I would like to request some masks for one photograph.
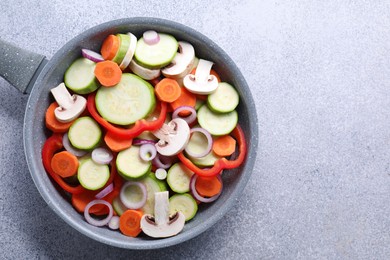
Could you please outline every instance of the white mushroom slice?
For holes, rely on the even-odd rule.
[[[129,67],[135,74],[146,80],[151,80],[160,76],[161,72],[160,73],[160,69],[154,69],[154,70],[143,67],[138,64],[133,60],[131,60]]]
[[[157,238],[170,237],[175,235],[179,233],[184,227],[185,221],[185,217],[183,213],[181,212],[174,213],[176,214],[169,218],[169,194],[167,190],[163,192],[156,192],[155,194],[154,216],[147,214],[143,215],[141,219],[140,225],[143,232],[147,235],[151,237]]]
[[[186,121],[180,118],[172,119],[168,124],[164,124],[163,127],[152,133],[161,140],[155,145],[158,153],[165,156],[172,156],[177,154],[184,150],[189,141],[190,137],[190,129]]]
[[[192,45],[188,43],[183,41],[178,41],[179,47],[179,51],[175,56],[171,63],[171,64],[166,67],[161,71],[164,76],[167,77],[176,79],[178,78],[182,78],[186,75],[191,72],[192,67],[195,60],[195,53],[194,49]]]
[[[218,80],[214,75],[210,75],[211,68],[213,64],[212,62],[207,60],[199,59],[199,62],[195,74],[196,75],[190,74],[184,77],[183,82],[184,85],[187,89],[189,91],[196,94],[207,95],[213,93],[217,89],[218,85]]]
[[[63,82],[56,87],[50,90],[59,106],[55,109],[54,113],[57,120],[63,123],[69,122],[77,118],[85,109],[87,104],[86,100],[83,96],[77,95],[71,95]]]
[[[132,59],[134,55],[137,43],[137,39],[136,36],[129,32],[129,33],[126,34],[130,36],[130,45],[126,53],[124,58],[119,66],[121,70],[123,70],[127,68]]]

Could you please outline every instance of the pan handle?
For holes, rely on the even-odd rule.
[[[45,56],[32,52],[26,50],[18,47],[1,39],[0,40],[0,76],[2,77],[12,85],[16,88],[23,93],[29,93],[31,90],[37,77],[44,66],[47,62]]]

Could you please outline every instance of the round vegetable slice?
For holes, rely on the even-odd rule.
[[[151,166],[151,162],[142,160],[139,155],[140,153],[140,147],[136,146],[131,146],[131,147],[122,151],[118,153],[116,161],[117,168],[122,177],[128,180],[138,179],[143,177],[150,172]]]
[[[209,95],[208,94],[207,103],[209,108],[214,111],[220,113],[225,113],[233,111],[237,106],[239,102],[239,96],[237,92],[234,87],[229,84],[225,82],[220,82],[222,83],[219,83],[217,88],[215,92]]]
[[[234,129],[237,124],[238,120],[238,115],[235,109],[228,113],[216,113],[209,109],[207,105],[203,105],[198,112],[198,122],[201,127],[205,129],[213,135],[219,136],[228,134]]]
[[[136,121],[146,117],[150,113],[154,110],[156,101],[154,94],[154,90],[150,83],[133,74],[128,73],[124,73],[119,83],[113,87],[109,88],[100,88],[97,92],[95,99],[96,103],[96,107],[100,115],[109,122],[120,125],[127,125],[135,123]]]
[[[99,87],[99,83],[95,77],[94,71],[96,66],[96,63],[86,58],[79,58],[72,63],[65,73],[64,78],[64,82],[66,86],[74,92],[78,94],[86,94],[90,93],[94,91]]]
[[[144,206],[146,202],[147,196],[147,192],[146,187],[143,183],[139,182],[133,182],[132,181],[125,183],[122,187],[120,193],[120,199],[124,206],[128,208],[129,209],[138,209]]]
[[[97,226],[104,226],[109,223],[110,220],[113,215],[113,211],[112,207],[110,203],[104,200],[94,200],[87,204],[87,205],[84,211],[84,216],[87,222],[92,225]],[[101,205],[99,204],[105,205],[109,210],[109,214],[103,219],[99,220],[92,218],[92,217],[89,212],[89,210],[92,206],[97,205]]]
[[[169,186],[174,192],[179,193],[185,193],[190,191],[190,181],[191,177],[194,173],[188,169],[184,164],[180,163],[175,163],[169,170],[167,176],[167,182]]]
[[[185,217],[185,221],[189,221],[190,220],[196,215],[198,208],[198,206],[195,200],[190,194],[187,193],[183,194],[176,194],[169,198],[169,214],[172,215],[176,213],[177,212],[181,212],[183,213]]]
[[[79,149],[90,150],[97,146],[100,142],[102,133],[100,128],[98,124],[90,117],[86,116],[87,117],[81,117],[74,122],[70,128],[68,133],[68,137],[70,142],[75,148]]]
[[[97,190],[101,188],[106,184],[109,179],[110,173],[108,165],[103,165],[97,164],[90,158],[86,159],[84,159],[80,164],[77,175],[80,183],[83,187],[89,190]]]
[[[159,41],[152,45],[146,43],[143,37],[139,39],[137,45],[135,53],[135,58],[138,64],[145,67],[152,69],[156,69],[161,68],[169,64],[173,59],[176,54],[178,47],[178,43],[176,39],[172,36],[167,34],[159,33]]]

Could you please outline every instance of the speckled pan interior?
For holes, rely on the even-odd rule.
[[[193,238],[206,230],[222,218],[235,202],[237,197],[241,194],[252,173],[256,156],[258,141],[258,131],[256,110],[250,89],[242,75],[234,63],[222,49],[205,36],[186,26],[167,20],[143,17],[116,20],[99,25],[88,30],[73,39],[60,49],[46,65],[37,79],[32,90],[26,109],[24,127],[24,139],[25,151],[29,169],[38,190],[53,211],[70,225],[83,234],[91,238],[106,244],[118,247],[132,249],[152,249],[165,247],[177,244]],[[223,193],[217,201],[208,205],[202,204],[198,213],[195,218],[185,225],[184,230],[176,236],[163,239],[152,239],[145,236],[134,238],[127,237],[118,232],[112,231],[107,228],[100,228],[91,226],[85,221],[83,216],[75,211],[69,202],[68,196],[57,187],[46,174],[41,161],[41,150],[44,142],[50,133],[45,129],[44,116],[47,106],[53,101],[49,90],[63,81],[63,76],[66,69],[75,59],[81,55],[81,48],[86,48],[98,51],[103,40],[110,34],[131,32],[138,37],[145,31],[150,29],[171,34],[179,40],[188,41],[194,45],[197,57],[215,61],[214,68],[224,81],[228,82],[236,87],[240,95],[240,103],[238,108],[239,122],[245,132],[248,146],[248,153],[245,163],[237,169],[225,171],[223,175],[224,185]]]

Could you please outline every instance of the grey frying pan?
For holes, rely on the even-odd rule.
[[[83,234],[98,241],[117,247],[132,249],[150,249],[166,247],[180,243],[190,239],[205,231],[222,218],[235,202],[242,192],[252,173],[256,157],[258,142],[258,131],[256,110],[250,90],[239,69],[223,50],[205,36],[186,26],[171,21],[153,18],[128,18],[103,23],[84,32],[67,43],[48,61],[44,56],[27,51],[0,40],[0,75],[22,92],[30,95],[26,109],[24,123],[24,145],[26,158],[32,179],[44,200],[64,221]],[[248,152],[245,163],[238,168],[224,172],[224,189],[219,199],[213,203],[201,206],[195,218],[186,224],[184,230],[176,236],[163,239],[152,239],[145,236],[134,238],[127,237],[118,232],[112,231],[107,228],[100,228],[89,225],[81,214],[77,213],[69,202],[69,196],[60,189],[55,184],[46,173],[42,165],[41,154],[42,145],[51,133],[45,127],[44,117],[46,109],[53,100],[49,90],[63,81],[64,72],[72,62],[81,55],[81,48],[85,48],[98,51],[102,42],[107,35],[122,32],[130,32],[139,36],[145,31],[150,29],[171,34],[179,40],[187,41],[193,44],[197,57],[211,60],[215,62],[214,68],[219,74],[223,80],[235,86],[240,96],[240,103],[238,108],[239,122],[245,133],[248,146]]]

